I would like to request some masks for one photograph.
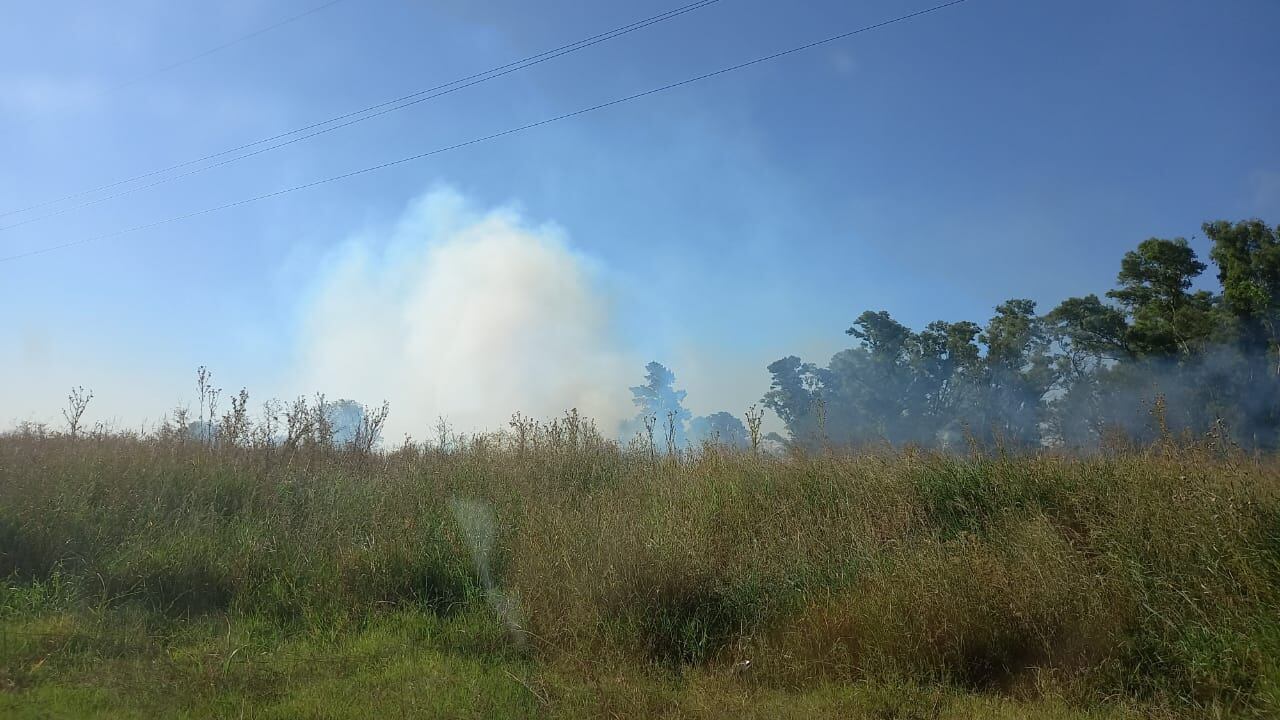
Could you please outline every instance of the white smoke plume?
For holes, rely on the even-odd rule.
[[[611,329],[609,297],[601,288],[589,260],[571,250],[564,232],[552,225],[533,226],[512,207],[479,212],[454,190],[437,188],[412,204],[393,232],[355,237],[330,258],[305,306],[296,381],[300,390],[322,388],[333,397],[351,397],[369,404],[390,400],[389,440],[408,433],[420,438],[428,435],[441,415],[458,431],[499,429],[514,411],[545,418],[574,407],[599,421],[606,434],[631,410],[626,388],[639,363],[625,356]]]

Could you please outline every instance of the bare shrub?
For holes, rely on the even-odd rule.
[[[76,437],[80,430],[82,418],[93,395],[92,391],[86,390],[82,385],[71,389],[67,399],[67,407],[61,411],[68,428],[67,432],[69,436]]]

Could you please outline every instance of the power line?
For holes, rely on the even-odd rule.
[[[165,184],[318,136],[510,74],[518,71],[629,33],[701,8],[720,0],[700,0],[699,1],[610,31],[489,70],[421,91],[255,142],[93,189],[63,199],[70,199],[203,162],[320,127],[321,129],[177,175],[165,177],[145,185],[138,186],[69,207],[0,227],[3,231],[58,216],[150,188]],[[323,127],[341,120],[346,120],[339,124]],[[12,211],[1,216],[24,211]],[[60,202],[56,200],[43,205]]]
[[[716,3],[721,0],[699,0],[692,3],[629,24],[468,76],[323,120],[305,126],[204,156],[23,208],[0,213],[1,217],[27,212],[203,163],[254,148],[258,149],[174,176],[165,177],[148,184],[131,188],[92,200],[0,227],[3,231],[58,216],[219,167],[359,123],[507,75],[631,33]]]
[[[373,172],[547,125],[699,82],[860,34],[946,9],[963,3],[968,0],[950,0],[949,2],[873,24],[682,80],[538,121],[440,148],[276,191],[106,234],[60,244],[0,258],[0,262],[8,262],[84,244],[113,238],[221,211]]]
[[[329,1],[287,18],[181,60],[176,61],[145,74],[132,78],[110,88],[107,92],[113,93],[124,88],[151,78],[221,51],[329,8],[344,0],[329,0]]]

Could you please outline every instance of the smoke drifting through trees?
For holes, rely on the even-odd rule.
[[[801,445],[889,443],[949,447],[967,435],[980,441],[1025,446],[1052,444],[1090,447],[1113,433],[1144,442],[1163,434],[1204,433],[1254,449],[1276,449],[1280,439],[1280,230],[1252,220],[1236,223],[1222,221],[1204,224],[1222,293],[1190,290],[1193,280],[1207,269],[1184,239],[1148,239],[1124,256],[1109,303],[1094,295],[1070,298],[1042,316],[1032,300],[1014,299],[1001,304],[987,323],[935,321],[917,333],[894,320],[887,312],[863,312],[846,332],[860,340],[859,346],[837,353],[824,368],[791,355],[769,365],[773,383],[763,402],[784,421],[793,441]]]
[[[1258,450],[1280,449],[1280,229],[1251,220],[1204,224],[1221,291],[1192,290],[1193,281],[1208,269],[1184,239],[1147,239],[1122,257],[1116,287],[1102,299],[1095,295],[1068,298],[1043,315],[1030,299],[1012,299],[1000,304],[986,323],[934,321],[918,332],[899,323],[886,311],[864,311],[846,332],[859,343],[835,354],[824,367],[789,355],[767,366],[773,381],[761,401],[783,421],[793,446],[811,448],[889,443],[952,449],[971,441],[1014,447],[1095,447],[1111,437],[1144,443],[1166,436],[1191,434]],[[232,397],[225,415],[207,369],[198,370],[198,406],[175,412],[166,430],[206,443],[294,443],[318,436],[323,443],[372,451],[386,426],[388,405],[372,411],[352,400],[268,402],[256,426],[248,418],[246,391]],[[504,330],[515,326],[506,309],[518,306],[517,318],[552,317],[558,327],[581,325],[570,336],[599,340],[591,322],[575,323],[582,294],[544,293],[547,283],[538,282],[533,296],[552,309],[535,313],[517,299],[487,309],[478,323],[451,321],[446,337],[460,337],[474,327],[495,338],[482,355],[505,369],[482,373],[487,380],[513,366],[493,347],[544,347],[535,366],[564,381],[537,393],[538,405],[576,406],[575,398],[598,401],[615,393],[618,354],[588,342],[585,360],[559,352],[560,344],[532,343],[537,322],[516,343]],[[675,372],[658,362],[648,363],[643,383],[630,388],[635,415],[618,423],[610,402],[586,402],[586,416],[601,417],[623,443],[639,438],[653,451],[672,453],[707,442],[742,448],[778,448],[779,436],[761,436],[759,413],[747,411],[748,424],[726,410],[695,418],[684,405],[688,392],[677,388]],[[566,277],[578,277],[554,243],[547,245],[502,215],[478,223],[465,217],[468,236],[449,248],[454,254],[486,250],[460,266],[475,269],[504,254],[487,252],[494,238],[544,263],[518,259],[516,265],[561,269]],[[428,403],[410,393],[400,404],[419,434],[430,427],[417,419],[444,409],[436,392]],[[69,434],[78,433],[91,392],[76,387],[64,412]],[[397,373],[360,375],[385,381],[414,374],[404,361],[419,356],[410,354],[386,366]],[[431,204],[459,202],[447,194],[427,198],[427,216],[441,214]],[[476,382],[448,383],[449,393],[466,394]],[[575,368],[602,372],[590,385]],[[370,342],[358,356],[367,357],[381,345]],[[506,401],[531,397],[512,391]],[[492,268],[471,277],[489,277]],[[424,369],[439,370],[439,360]]]
[[[645,384],[630,388],[638,414],[621,425],[622,440],[637,437],[654,447],[664,446],[670,452],[700,443],[709,442],[740,448],[750,447],[750,438],[746,427],[741,420],[730,413],[723,411],[695,418],[683,405],[688,392],[674,388],[675,374],[657,361],[646,364]]]

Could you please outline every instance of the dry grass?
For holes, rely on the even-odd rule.
[[[869,717],[1018,717],[1030,707],[1046,718],[1140,715],[1268,717],[1280,712],[1280,463],[1195,449],[1163,448],[1089,457],[977,455],[963,458],[913,452],[768,458],[710,447],[675,459],[619,448],[573,417],[556,426],[378,454],[337,451],[319,444],[215,448],[171,437],[63,436],[29,432],[0,437],[0,620],[0,709],[6,694],[34,701],[80,681],[86,665],[109,661],[120,679],[152,673],[144,660],[204,646],[215,689],[177,684],[203,703],[239,698],[267,716],[270,703],[309,703],[358,682],[359,667],[319,679],[299,698],[297,667],[267,662],[258,674],[236,675],[235,646],[261,646],[262,657],[349,651],[363,641],[393,655],[389,668],[457,666],[462,687],[502,687],[497,714],[701,717],[864,714]],[[369,680],[397,704],[394,675]],[[490,521],[496,534],[480,559],[477,542]]]

